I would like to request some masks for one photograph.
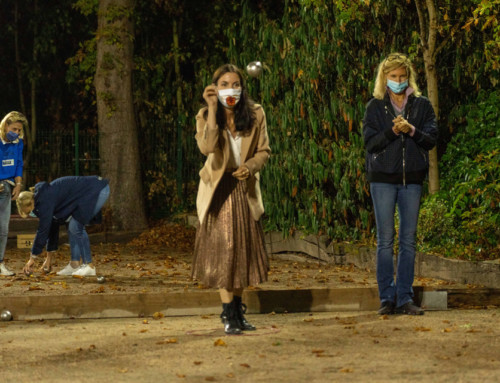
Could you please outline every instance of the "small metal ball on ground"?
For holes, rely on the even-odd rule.
[[[3,310],[0,315],[0,319],[3,321],[9,321],[13,319],[11,312],[8,310]]]
[[[105,283],[106,282],[106,278],[103,276],[97,276],[97,282],[101,284]]]

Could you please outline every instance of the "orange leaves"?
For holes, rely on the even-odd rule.
[[[142,247],[153,246],[163,246],[171,248],[175,248],[180,250],[189,251],[193,249],[196,230],[191,227],[187,227],[183,225],[175,224],[169,224],[164,222],[143,233],[138,237],[131,241],[129,245]]]
[[[223,340],[219,338],[220,339],[218,339],[214,342],[214,346],[218,346],[227,347],[227,345]]]
[[[153,318],[156,320],[160,320],[158,319],[164,318],[164,314],[160,312],[156,312],[153,314]]]

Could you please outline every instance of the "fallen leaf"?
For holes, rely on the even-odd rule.
[[[29,286],[28,291],[42,290],[43,291],[44,289],[38,286]]]
[[[218,339],[214,342],[214,346],[227,346],[227,345],[222,339]]]
[[[232,373],[228,373],[227,375],[226,373],[226,377],[230,378],[234,378],[236,376]]]
[[[193,362],[195,365],[199,365],[203,363],[202,361],[195,361]]]
[[[153,318],[156,320],[158,320],[164,317],[164,314],[160,312],[156,312],[153,314]]]
[[[352,373],[353,371],[353,369],[349,368],[343,368],[339,370],[340,372],[345,373]]]
[[[178,373],[177,374],[176,373],[177,377],[181,378],[185,378],[186,375]]]
[[[413,330],[423,332],[431,331],[431,329],[430,328],[422,327],[417,327]]]
[[[451,332],[453,330],[450,328],[446,328],[442,330],[442,332],[447,333]]]
[[[251,368],[249,367],[251,366],[246,363],[243,363],[239,365],[246,368]]]

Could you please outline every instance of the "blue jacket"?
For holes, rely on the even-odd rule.
[[[420,184],[425,180],[429,164],[428,151],[436,145],[438,132],[435,113],[429,100],[425,97],[410,95],[403,114],[404,118],[416,128],[413,137],[403,133],[398,136],[392,130],[393,120],[396,116],[388,94],[383,100],[373,99],[368,102],[363,121],[363,131],[366,153],[365,162],[368,182],[378,182],[396,184]]]
[[[17,143],[4,142],[0,138],[0,157],[1,161],[0,174],[0,180],[9,180],[14,182],[15,177],[22,177],[23,173],[23,150],[24,144],[22,139],[19,139]]]
[[[82,177],[70,176],[56,179],[50,183],[42,182],[35,185],[35,190],[34,195],[35,205],[34,212],[39,219],[39,225],[31,252],[34,256],[41,253],[47,243],[47,251],[51,251],[57,249],[59,225],[62,224],[71,216],[83,225],[88,224],[92,219],[95,206],[99,195],[102,189],[108,185],[108,180],[95,176],[88,176]]]

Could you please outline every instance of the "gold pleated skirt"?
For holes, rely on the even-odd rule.
[[[264,235],[261,223],[253,219],[250,212],[246,195],[247,191],[246,181],[239,181],[229,173],[225,173],[216,190],[210,207],[204,220],[197,229],[194,251],[194,257],[192,271],[192,277],[198,280],[206,287],[226,289],[230,291],[255,285],[267,281],[268,265],[268,258],[265,246]]]

